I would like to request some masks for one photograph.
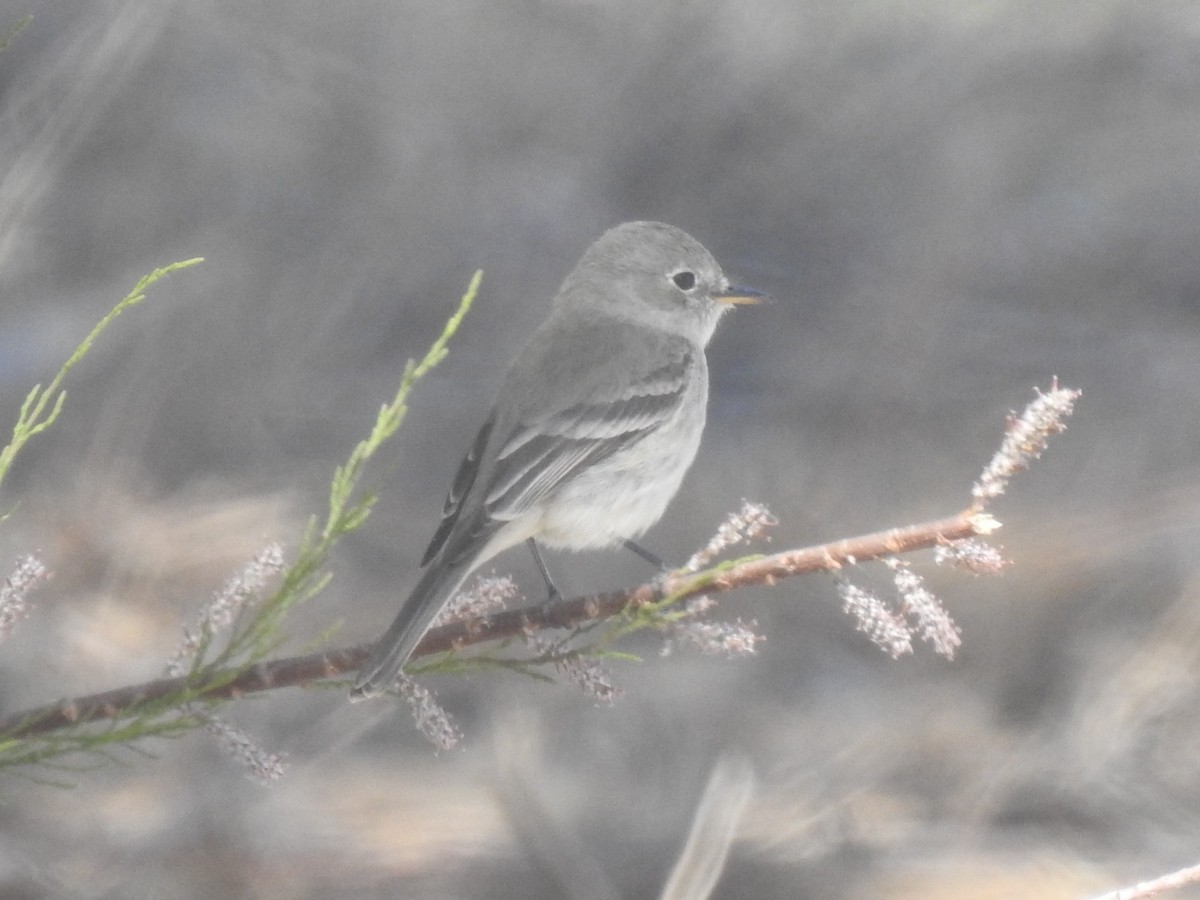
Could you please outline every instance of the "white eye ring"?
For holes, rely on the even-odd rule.
[[[677,288],[686,292],[691,290],[697,285],[697,279],[695,273],[687,269],[676,272],[670,276],[671,280]]]

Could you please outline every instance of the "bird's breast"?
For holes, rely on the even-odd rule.
[[[559,488],[544,506],[539,529],[539,539],[552,547],[575,550],[607,547],[641,535],[661,518],[696,456],[704,426],[707,385],[705,379],[697,384],[691,402],[681,404],[679,412],[671,419],[614,454],[578,473]]]

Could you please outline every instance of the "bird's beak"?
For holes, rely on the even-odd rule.
[[[760,304],[770,298],[766,293],[749,287],[737,285],[730,285],[725,290],[715,294],[714,299],[718,302],[729,305],[751,305]]]

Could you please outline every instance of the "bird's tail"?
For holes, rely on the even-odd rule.
[[[450,562],[441,557],[433,560],[384,636],[378,641],[369,658],[359,671],[350,693],[351,700],[367,699],[390,688],[410,655],[419,643],[438,613],[474,567],[474,554],[469,554],[465,560]]]

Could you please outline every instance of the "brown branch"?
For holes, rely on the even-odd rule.
[[[67,700],[9,715],[0,720],[0,738],[13,739],[30,737],[87,722],[117,719],[133,713],[138,706],[186,691],[201,699],[228,699],[255,692],[305,684],[352,673],[364,662],[373,645],[362,644],[320,653],[261,662],[235,674],[229,671],[215,672],[200,682],[189,684],[187,678],[169,678]],[[834,571],[845,565],[908,552],[987,533],[999,526],[989,515],[967,511],[951,517],[759,558],[732,567],[673,577],[666,589],[683,599],[705,593],[719,593],[757,584],[772,585],[783,578],[820,571]],[[464,620],[433,629],[425,636],[413,655],[421,656],[519,636],[527,629],[564,628],[614,617],[630,606],[655,601],[655,587],[644,585],[633,589],[581,597],[492,614],[485,619]]]

